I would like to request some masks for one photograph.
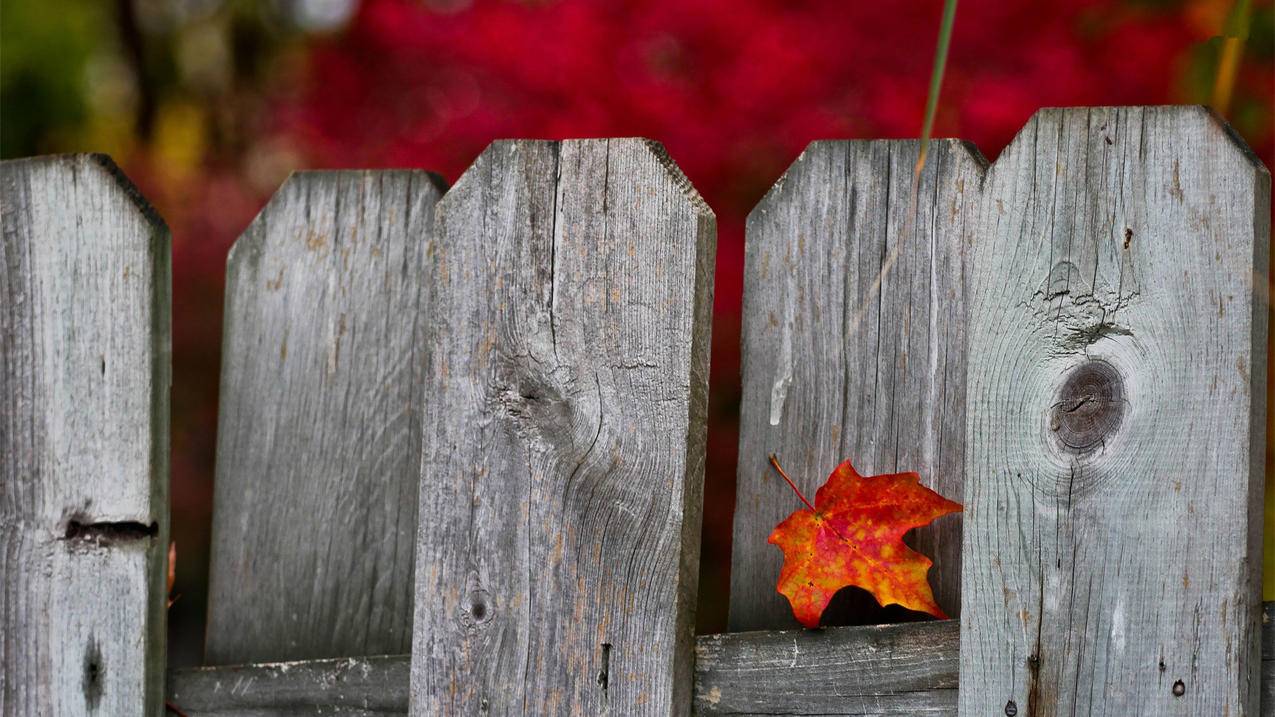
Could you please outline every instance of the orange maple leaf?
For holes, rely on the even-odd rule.
[[[918,473],[910,472],[865,477],[858,474],[848,459],[837,467],[816,493],[815,504],[810,503],[783,470],[772,453],[770,462],[806,505],[779,524],[769,536],[769,542],[780,547],[785,557],[777,588],[790,601],[796,619],[809,629],[818,627],[822,613],[838,589],[854,585],[868,590],[882,605],[897,604],[941,618],[947,618],[935,600],[926,576],[933,561],[905,545],[901,539],[908,530],[927,525],[940,516],[961,511],[961,506],[920,484]]]

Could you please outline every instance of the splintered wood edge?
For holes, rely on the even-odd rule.
[[[871,703],[878,711],[894,709],[909,713],[955,714],[959,660],[959,624],[958,620],[875,626],[697,635],[694,696],[697,714],[766,713],[797,715],[829,714],[829,705]],[[190,716],[240,713],[244,710],[292,709],[337,714],[407,714],[410,654],[171,670],[168,675],[168,701]],[[1275,602],[1266,602],[1262,614],[1262,714],[1272,714],[1275,703]]]

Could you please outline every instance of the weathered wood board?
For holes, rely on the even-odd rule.
[[[955,620],[911,624],[705,635],[696,637],[695,714],[850,715],[956,714],[959,655],[959,628]],[[409,655],[344,660],[184,669],[169,674],[169,699],[191,717],[219,715],[354,715],[407,714]],[[1261,675],[1263,695],[1261,715],[1275,715],[1275,623],[1271,620],[1272,603],[1263,604]]]
[[[893,715],[956,714],[959,657],[959,624],[954,620],[861,627],[836,627],[817,630],[730,633],[697,637],[695,700],[696,714],[820,714]]]
[[[439,204],[432,260],[425,408],[412,677],[412,714],[683,714],[689,710],[703,471],[709,335],[715,241],[715,217],[660,147],[644,140],[502,141],[489,147]]]
[[[320,660],[193,668],[176,671],[169,678],[168,701],[188,717],[218,717],[326,715],[362,716],[407,714],[410,656],[403,655],[338,658]]]
[[[423,171],[304,172],[291,176],[234,246],[228,262],[206,657],[210,665],[408,652],[411,644],[413,564],[420,457],[422,377],[426,351],[418,330],[429,309],[424,298],[425,258],[442,181]]]
[[[168,405],[170,374],[170,243],[166,226],[108,157],[97,155],[70,155],[0,162],[0,193],[3,239],[0,243],[0,715],[161,715],[165,658],[165,561],[168,530]]]
[[[836,141],[812,143],[749,216],[746,243],[742,363],[743,378],[736,510],[734,521],[730,622],[731,631],[797,627],[786,599],[775,591],[783,554],[767,541],[771,529],[801,505],[767,462],[773,451],[809,497],[841,461],[849,458],[864,475],[910,470],[919,472],[924,484],[959,502],[964,464],[966,256],[973,236],[970,226],[984,164],[978,151],[959,141],[934,142],[913,206],[911,196],[918,141]],[[936,560],[929,576],[939,603],[953,617],[960,613],[960,515],[946,517],[912,535],[912,545]],[[835,601],[825,614],[825,624],[875,620],[880,614],[869,600],[842,606]]]
[[[1037,113],[988,171],[974,228],[977,240],[971,272],[960,713],[964,714],[1071,714],[1246,715],[1258,712],[1262,477],[1267,325],[1254,283],[1267,281],[1270,175],[1220,121],[1201,107],[1048,109]]]

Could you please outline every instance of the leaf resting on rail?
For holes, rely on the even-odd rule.
[[[905,545],[901,539],[908,530],[927,525],[943,515],[961,511],[961,506],[920,484],[917,472],[861,477],[848,460],[839,465],[817,492],[812,506],[771,456],[772,463],[808,507],[795,512],[773,529],[768,541],[780,547],[785,557],[777,588],[790,601],[796,619],[809,629],[818,627],[821,615],[836,592],[845,586],[857,586],[868,590],[882,605],[895,604],[941,618],[947,617],[935,601],[926,575],[933,561]]]

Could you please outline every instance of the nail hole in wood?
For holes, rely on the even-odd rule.
[[[1173,684],[1172,688],[1172,692],[1175,697],[1182,697],[1185,693],[1185,685],[1182,680],[1178,680]]]
[[[475,588],[470,590],[466,598],[462,602],[460,608],[460,621],[467,629],[475,630],[493,619],[494,609],[490,594],[485,589]]]
[[[1122,379],[1113,365],[1101,360],[1091,360],[1073,369],[1068,376],[1052,409],[1051,429],[1063,445],[1076,452],[1086,452],[1102,446],[1119,427],[1125,411],[1126,401]]]
[[[1018,710],[1015,701],[1011,699],[1006,703],[1005,707],[1004,712],[1007,717],[1016,717]]]

